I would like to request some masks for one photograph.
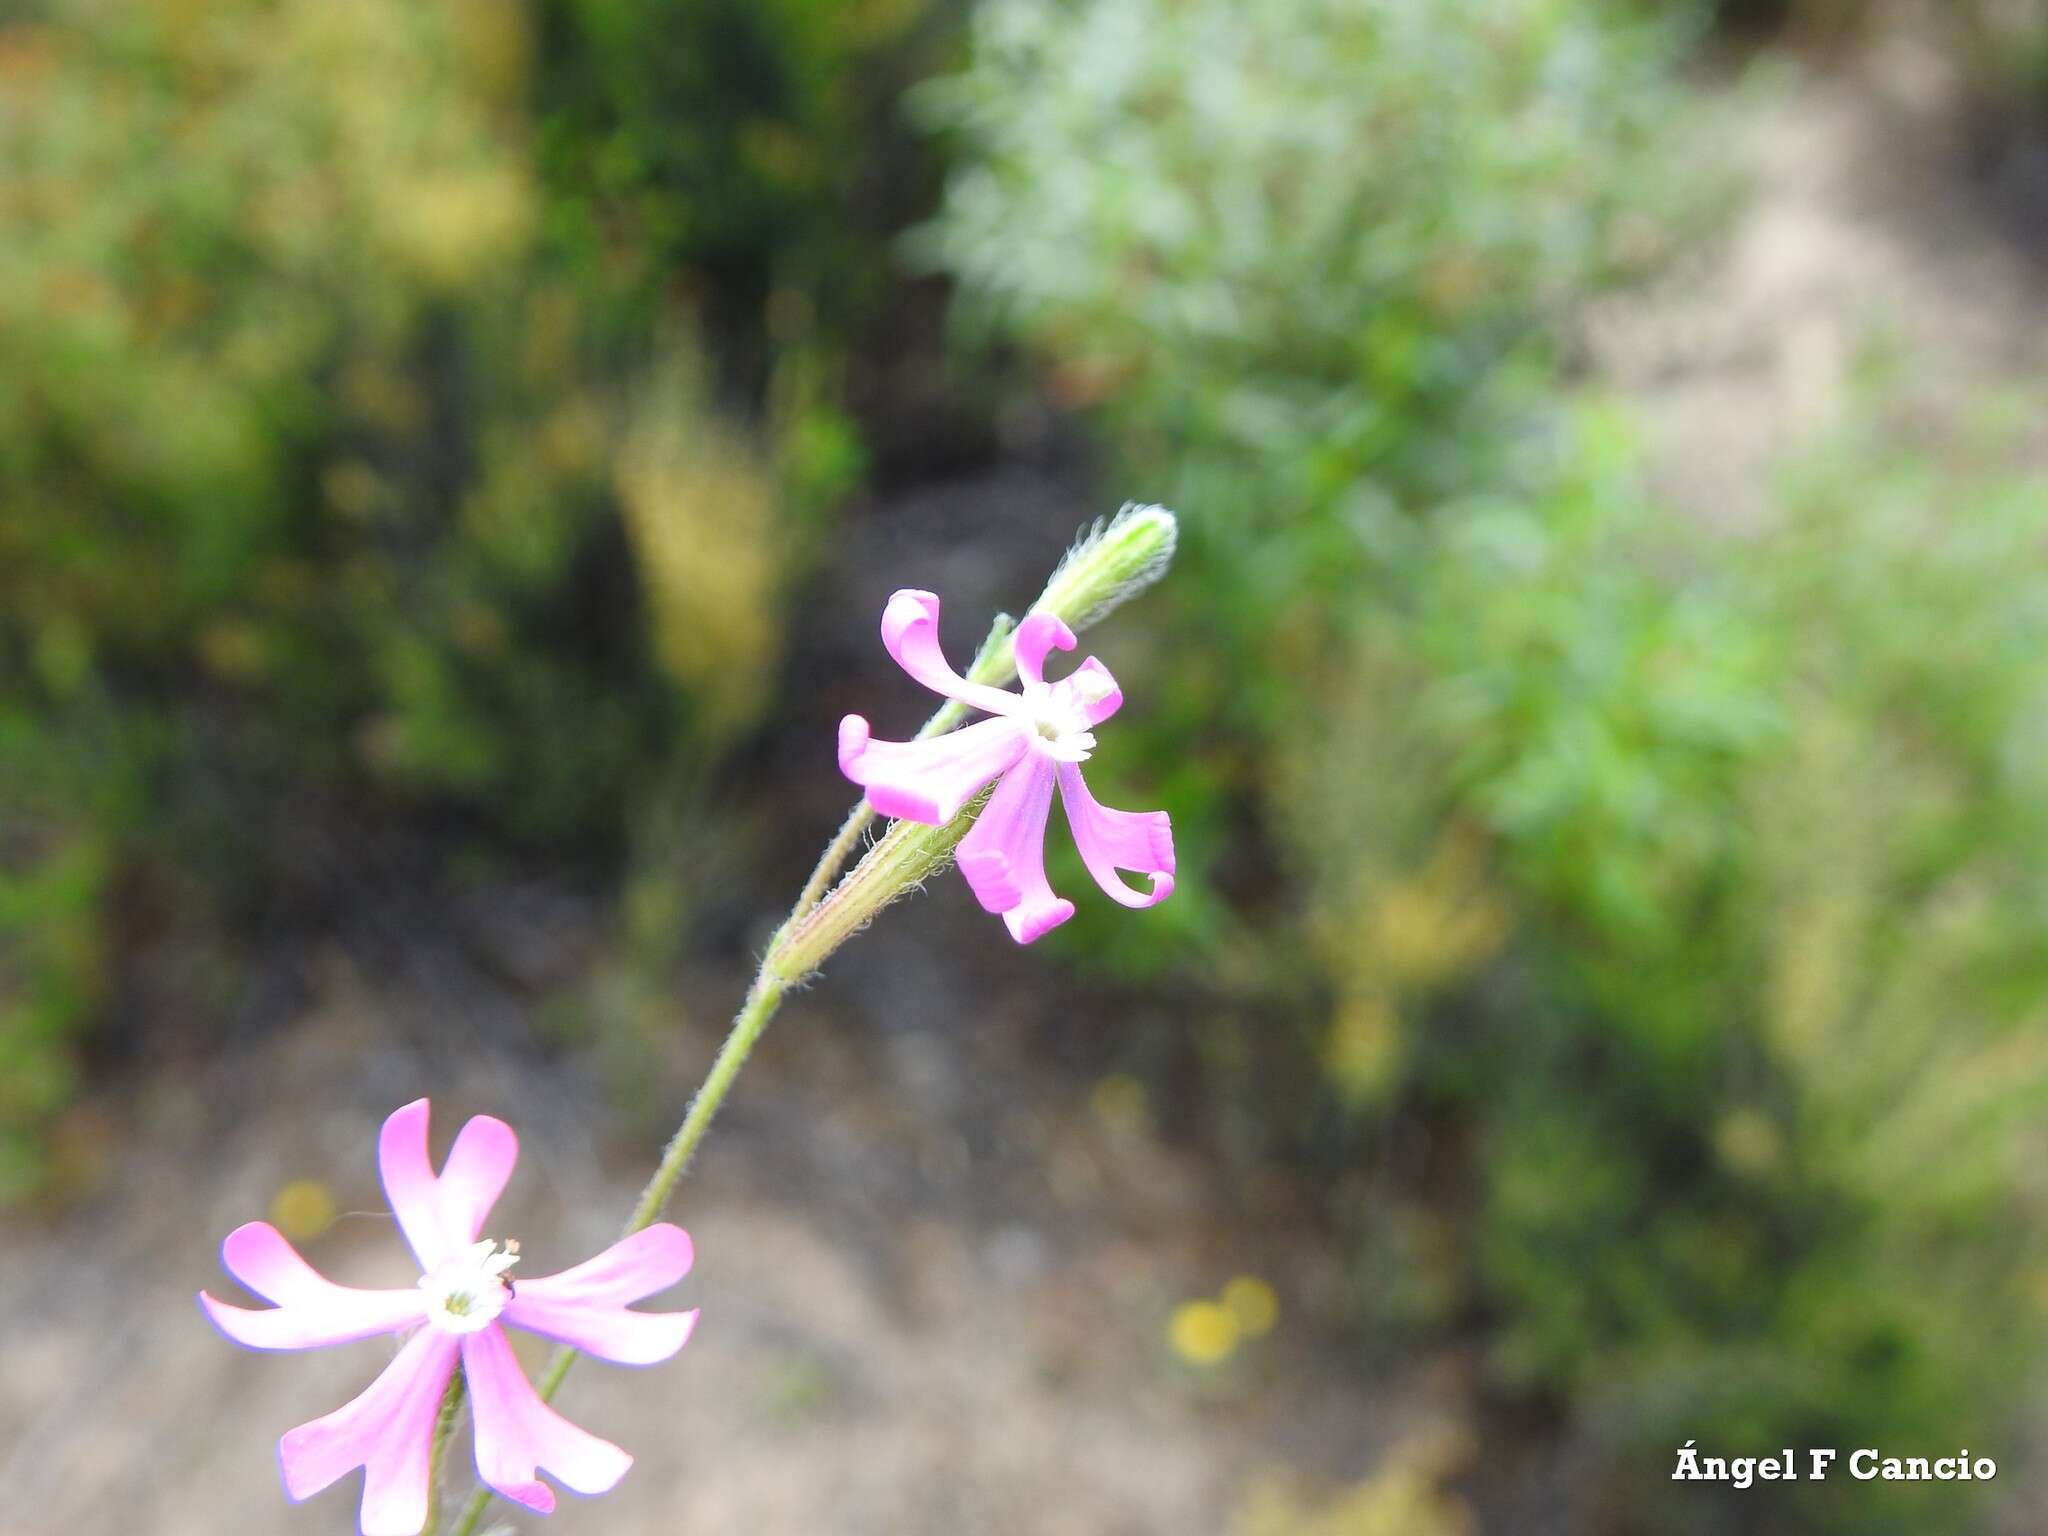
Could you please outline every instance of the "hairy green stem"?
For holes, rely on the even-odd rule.
[[[428,1516],[422,1530],[432,1530],[438,1525],[446,1450],[460,1416],[466,1395],[465,1378],[459,1368],[452,1371],[440,1405],[430,1456],[428,1483]]]
[[[786,994],[885,906],[944,867],[986,801],[986,792],[943,827],[896,820],[842,879],[839,874],[875,818],[865,799],[851,812],[822,854],[790,912],[774,935],[722,1046],[623,1230],[628,1237],[659,1219],[749,1056]],[[1032,611],[1055,613],[1079,630],[1158,578],[1173,553],[1177,527],[1171,514],[1157,507],[1126,507],[1117,518],[1096,525],[1054,573]],[[1014,620],[999,615],[966,674],[974,682],[1001,687],[1015,679]],[[444,1400],[432,1451],[437,1472],[463,1398],[459,1371]],[[543,1401],[553,1399],[579,1352],[565,1346],[556,1349],[536,1386]],[[449,1529],[449,1536],[474,1536],[494,1494],[480,1484]],[[967,713],[967,705],[949,699],[916,735],[922,740],[952,729]]]
[[[789,979],[774,972],[777,949],[772,946],[704,1082],[635,1205],[622,1235],[637,1233],[658,1220],[747,1059],[791,984]],[[542,1400],[551,1400],[563,1382],[578,1352],[566,1347],[557,1349],[537,1386]],[[481,1485],[474,1491],[453,1526],[451,1536],[473,1536],[493,1494]],[[443,1424],[437,1430],[437,1451],[452,1423],[444,1407]]]
[[[818,904],[874,820],[875,812],[864,797],[855,805],[818,862],[776,938],[780,941]],[[1015,678],[1014,623],[1007,615],[998,615],[966,674],[970,681],[1002,688]],[[924,740],[951,730],[966,716],[968,706],[950,699],[931,716],[913,739]]]

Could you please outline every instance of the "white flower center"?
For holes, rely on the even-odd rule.
[[[513,1296],[513,1287],[507,1273],[519,1258],[518,1242],[509,1240],[502,1245],[487,1239],[476,1243],[434,1267],[417,1282],[427,1301],[427,1322],[443,1332],[462,1334],[478,1332],[494,1321]]]
[[[1083,711],[1084,705],[1076,689],[1062,685],[1042,686],[1025,688],[1023,718],[1029,730],[1032,746],[1042,754],[1059,762],[1078,763],[1087,761],[1096,743]]]

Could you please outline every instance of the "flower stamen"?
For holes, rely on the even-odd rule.
[[[519,1260],[519,1245],[515,1239],[502,1244],[486,1239],[473,1244],[428,1272],[417,1282],[427,1301],[428,1324],[447,1333],[476,1333],[493,1322],[513,1298],[514,1288],[508,1273]]]

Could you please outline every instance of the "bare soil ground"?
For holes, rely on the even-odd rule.
[[[1961,85],[1928,50],[1901,39],[1852,60],[1819,61],[1761,91],[1762,108],[1748,124],[1737,153],[1751,175],[1751,191],[1724,237],[1660,288],[1606,305],[1592,323],[1593,370],[1599,384],[1627,401],[1646,426],[1659,489],[1672,506],[1717,527],[1751,528],[1765,515],[1776,464],[1849,402],[1859,356],[1876,344],[1910,359],[1916,386],[1929,398],[1960,398],[1987,385],[2039,379],[2048,351],[2048,162],[2023,145],[1988,151],[1961,106]]]
[[[672,1301],[704,1308],[698,1336],[674,1363],[644,1372],[587,1364],[570,1379],[563,1407],[640,1457],[623,1488],[599,1504],[568,1500],[547,1529],[577,1531],[1125,1533],[1217,1529],[1247,1473],[1278,1459],[1356,1474],[1433,1396],[1405,1380],[1369,1389],[1345,1365],[1339,1341],[1296,1318],[1219,1383],[1197,1382],[1162,1346],[1171,1305],[1249,1270],[1295,1293],[1318,1282],[1320,1257],[1302,1233],[1250,1225],[1218,1209],[1197,1166],[1089,1110],[1085,1088],[1033,1065],[1026,989],[990,996],[922,943],[879,938],[835,990],[872,999],[910,990],[945,1002],[883,1017],[853,1017],[824,990],[795,1001],[704,1156],[676,1211],[695,1236],[700,1263]],[[522,1131],[523,1164],[491,1230],[521,1237],[535,1273],[572,1263],[610,1240],[655,1144],[613,1142],[593,1086],[501,1049],[407,978],[375,983],[332,954],[303,1019],[197,1079],[167,1080],[123,1096],[118,1174],[104,1197],[49,1231],[11,1234],[0,1269],[13,1323],[0,1399],[0,1530],[25,1536],[209,1536],[225,1530],[351,1531],[355,1480],[297,1512],[283,1506],[269,1447],[278,1433],[352,1396],[389,1351],[378,1341],[295,1357],[248,1354],[218,1339],[196,1313],[194,1290],[234,1291],[215,1266],[216,1241],[296,1177],[329,1183],[344,1217],[304,1249],[326,1272],[352,1283],[410,1283],[402,1246],[383,1208],[370,1153],[381,1114],[428,1090],[443,1140],[474,1110],[504,1114]],[[688,1043],[661,1072],[677,1099],[703,1063],[731,978],[692,989]]]

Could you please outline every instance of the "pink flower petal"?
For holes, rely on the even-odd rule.
[[[379,1138],[379,1162],[387,1197],[403,1232],[423,1270],[430,1270],[476,1239],[485,1218],[509,1178],[517,1156],[517,1140],[508,1126],[490,1117],[475,1117],[465,1125],[451,1151],[444,1176],[436,1178],[428,1151],[429,1100],[420,1099],[396,1111],[384,1122]]]
[[[1150,907],[1166,899],[1174,890],[1175,851],[1167,812],[1129,812],[1101,806],[1093,797],[1077,764],[1060,764],[1057,774],[1067,817],[1084,864],[1105,893],[1128,908]],[[1116,872],[1121,869],[1147,874],[1153,881],[1149,893],[1126,884]]]
[[[509,1125],[491,1116],[474,1116],[460,1130],[438,1181],[441,1214],[446,1232],[455,1247],[476,1243],[490,1212],[508,1183],[518,1158],[518,1139]]]
[[[624,1238],[579,1265],[550,1276],[518,1279],[516,1300],[545,1296],[552,1300],[580,1305],[617,1307],[632,1304],[675,1285],[690,1272],[694,1260],[693,1245],[687,1233],[675,1224],[663,1221]]]
[[[1034,753],[1007,772],[958,849],[957,863],[983,909],[1002,915],[1014,939],[1026,945],[1072,916],[1074,907],[1052,893],[1043,868],[1043,842],[1055,779],[1053,761]]]
[[[866,787],[869,802],[879,814],[940,826],[951,820],[986,783],[1018,761],[1028,749],[1026,728],[1008,717],[989,719],[928,740],[903,743],[874,740],[863,717],[849,714],[840,724],[839,763],[847,778]]]
[[[945,659],[938,635],[940,600],[932,593],[905,588],[894,593],[886,606],[881,624],[881,635],[888,652],[907,673],[929,689],[993,714],[1008,714],[1017,708],[1018,696],[1007,691],[968,681],[957,673]]]
[[[418,1289],[368,1290],[337,1285],[318,1274],[274,1227],[257,1221],[234,1230],[222,1244],[223,1265],[248,1289],[277,1304],[274,1309],[256,1310],[224,1303],[201,1291],[199,1304],[220,1331],[232,1340],[256,1349],[285,1350],[319,1347],[397,1331],[423,1321],[425,1303]]]
[[[360,1515],[362,1536],[418,1536],[428,1513],[431,1447],[440,1403],[457,1355],[457,1339],[429,1328],[414,1335],[370,1386],[343,1408],[287,1432],[279,1443],[279,1457],[287,1494],[295,1502],[311,1497],[359,1466],[366,1469]]]
[[[464,1369],[473,1405],[476,1462],[480,1478],[505,1497],[544,1514],[554,1509],[554,1495],[537,1477],[542,1469],[573,1491],[588,1494],[603,1493],[615,1485],[633,1463],[630,1454],[572,1424],[543,1402],[526,1378],[502,1329],[494,1324],[461,1340]]]
[[[1099,725],[1117,713],[1123,702],[1123,695],[1113,675],[1097,658],[1089,656],[1065,678],[1053,686],[1054,695],[1064,700],[1071,699],[1089,727]]]
[[[585,1263],[552,1276],[518,1281],[502,1320],[622,1364],[645,1365],[669,1358],[684,1345],[695,1325],[697,1312],[645,1313],[626,1310],[629,1304],[668,1288],[688,1273],[693,1258],[689,1236],[673,1224],[663,1223],[627,1237]]]
[[[1031,688],[1043,685],[1043,665],[1050,649],[1072,651],[1077,643],[1072,630],[1055,615],[1040,613],[1026,617],[1015,632],[1014,645],[1017,671],[1023,682]]]
[[[392,1113],[381,1126],[378,1149],[380,1172],[389,1205],[422,1270],[430,1270],[453,1253],[441,1216],[437,1185],[428,1150],[429,1101],[423,1097]]]
[[[566,1303],[527,1298],[528,1284],[518,1286],[519,1294],[502,1315],[505,1322],[619,1364],[646,1366],[669,1359],[687,1343],[698,1319],[698,1312],[650,1313],[621,1308],[584,1308]]]

